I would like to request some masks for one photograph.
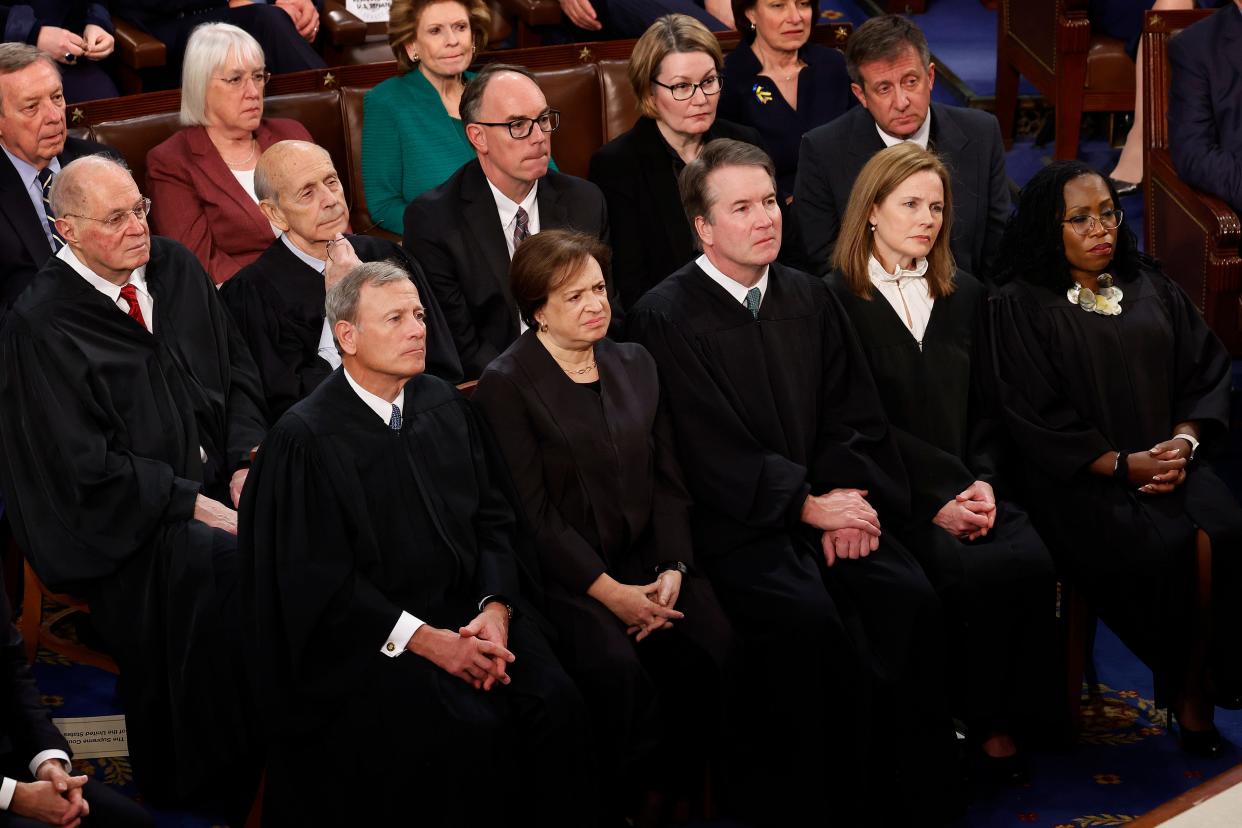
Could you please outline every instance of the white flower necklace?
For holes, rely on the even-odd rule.
[[[1107,316],[1113,316],[1121,314],[1122,310],[1120,303],[1124,295],[1121,289],[1113,285],[1113,277],[1108,273],[1103,273],[1096,279],[1100,290],[1094,291],[1077,284],[1067,290],[1067,298],[1069,302],[1081,308],[1085,311]]]

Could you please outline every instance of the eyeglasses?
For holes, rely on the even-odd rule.
[[[144,222],[150,211],[152,203],[150,198],[144,197],[130,209],[117,211],[102,219],[98,219],[78,214],[65,214],[62,218],[80,218],[102,224],[106,231],[112,233],[118,232],[127,225],[131,216],[137,218],[140,223]]]
[[[519,118],[505,122],[474,122],[481,126],[500,127],[507,127],[511,137],[520,140],[530,136],[537,123],[542,133],[547,134],[555,131],[559,127],[561,112],[555,109],[550,109],[536,118]]]
[[[231,89],[236,90],[241,88],[247,79],[251,80],[257,88],[261,90],[271,80],[272,73],[268,71],[257,71],[249,73],[238,73],[225,77],[217,76],[215,77]]]
[[[1062,223],[1070,225],[1074,232],[1081,236],[1086,236],[1093,232],[1097,221],[1105,229],[1109,230],[1116,229],[1123,221],[1123,210],[1106,210],[1101,212],[1098,218],[1091,215],[1078,215],[1062,221]]]
[[[671,85],[663,83],[653,79],[652,83],[668,90],[675,101],[683,101],[688,100],[694,96],[696,90],[701,90],[706,97],[718,94],[722,87],[722,74],[718,73],[704,79],[699,83],[680,82]]]

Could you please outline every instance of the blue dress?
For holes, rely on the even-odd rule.
[[[751,126],[759,131],[765,148],[772,158],[776,168],[778,191],[782,204],[793,192],[801,138],[806,131],[831,121],[848,110],[855,103],[843,55],[835,49],[810,43],[802,48],[799,56],[807,64],[798,77],[797,110],[790,106],[772,80],[762,75],[760,61],[748,45],[742,44],[725,58],[724,83],[718,115],[733,122]]]

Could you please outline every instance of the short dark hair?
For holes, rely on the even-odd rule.
[[[522,319],[530,327],[538,327],[533,315],[546,304],[548,296],[574,274],[587,258],[595,259],[608,282],[612,250],[594,235],[566,229],[550,229],[529,237],[518,246],[511,263],[510,274],[511,291]]]
[[[706,181],[711,173],[720,168],[732,166],[756,166],[764,169],[775,184],[775,169],[770,157],[761,149],[746,142],[723,138],[710,141],[702,150],[698,158],[686,165],[680,176],[679,187],[683,208],[692,227],[696,218],[709,216],[712,203]]]
[[[1059,291],[1071,288],[1074,284],[1065,252],[1062,220],[1065,212],[1064,188],[1070,181],[1085,176],[1098,176],[1105,184],[1116,208],[1120,209],[1120,200],[1113,184],[1107,176],[1079,160],[1055,161],[1037,172],[1020,193],[1017,211],[1009,221],[1004,232],[994,270],[994,281],[999,284],[1018,279]],[[1123,282],[1134,279],[1142,267],[1158,268],[1154,259],[1140,252],[1133,231],[1123,223],[1118,227],[1110,272]]]
[[[914,48],[924,67],[930,66],[931,56],[927,41],[921,29],[906,17],[889,13],[868,19],[851,34],[846,44],[845,55],[847,70],[852,82],[862,85],[859,67],[863,64],[879,60],[894,60],[907,48]]]
[[[529,79],[538,86],[538,82],[532,72],[524,67],[512,64],[498,63],[492,63],[484,66],[466,85],[459,103],[459,113],[463,126],[477,122],[478,114],[486,88],[494,76],[502,72],[512,72],[523,76]]]
[[[730,0],[736,28],[740,33],[744,43],[753,43],[756,37],[756,28],[752,25],[746,25],[745,12],[753,8],[758,4],[759,0]],[[810,0],[810,7],[812,12],[811,23],[812,30],[819,19],[819,0]],[[808,42],[812,32],[808,30]]]

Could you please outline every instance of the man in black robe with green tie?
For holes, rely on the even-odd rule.
[[[741,773],[744,815],[758,825],[793,825],[819,814],[835,825],[936,825],[946,821],[954,807],[955,745],[943,687],[941,617],[935,593],[914,559],[881,525],[908,510],[908,483],[869,370],[842,308],[820,280],[775,263],[782,239],[772,161],[752,145],[722,139],[709,143],[681,175],[681,199],[705,253],[649,291],[634,307],[629,333],[655,356],[694,507],[696,553],[744,645],[754,697],[771,700],[756,707],[743,742],[755,767]]]
[[[584,700],[555,658],[523,587],[532,584],[533,556],[519,556],[515,514],[482,422],[453,386],[425,373],[427,345],[424,307],[409,274],[390,261],[362,264],[327,291],[326,310],[343,364],[275,424],[258,454],[241,506],[240,539],[255,691],[271,736],[263,817],[279,825],[492,825],[499,815],[509,824],[575,827],[593,825]],[[378,773],[380,779],[360,796],[355,781]]]

